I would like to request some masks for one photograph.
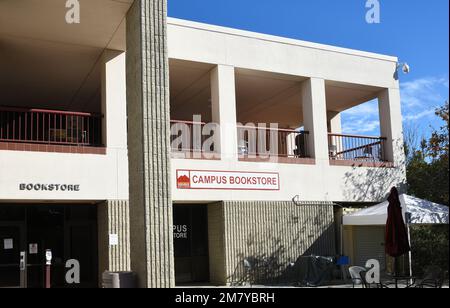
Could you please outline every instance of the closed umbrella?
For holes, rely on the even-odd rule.
[[[403,217],[401,203],[399,198],[399,194],[397,188],[393,187],[390,194],[388,198],[389,205],[388,208],[388,215],[386,225],[386,230],[385,247],[386,253],[390,256],[395,258],[395,273],[398,277],[399,274],[398,271],[398,257],[402,256],[411,250],[408,238],[408,234],[406,226]]]

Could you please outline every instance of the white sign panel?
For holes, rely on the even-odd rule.
[[[38,244],[34,243],[33,244],[29,244],[29,253],[30,255],[37,254],[38,254]]]
[[[110,246],[118,246],[119,244],[119,238],[118,234],[110,234],[109,237],[109,242]]]
[[[4,250],[12,250],[14,248],[13,239],[4,239]]]
[[[208,190],[249,190],[272,191],[276,191],[280,190],[280,182],[279,173],[248,172],[220,171],[190,170],[177,170],[177,189]]]

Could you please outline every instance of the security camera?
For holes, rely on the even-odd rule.
[[[403,73],[408,74],[410,73],[410,66],[406,63],[404,63],[402,67],[402,69]]]
[[[410,72],[410,67],[406,62],[404,63],[398,63],[397,66],[397,71],[401,69],[404,74],[409,74]]]

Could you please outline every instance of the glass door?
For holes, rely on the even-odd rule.
[[[174,240],[175,272],[177,284],[208,283],[209,279],[209,262],[208,239],[208,231],[207,206],[202,206],[176,205],[173,210],[174,214],[174,228],[173,226]]]

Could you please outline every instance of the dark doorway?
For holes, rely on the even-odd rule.
[[[20,256],[20,252],[24,249],[23,244],[23,237],[24,233],[22,224],[16,223],[10,223],[0,222],[0,288],[8,287],[12,288],[21,287]]]
[[[207,206],[178,205],[174,205],[174,247],[176,284],[209,283],[209,262],[208,239],[208,223]]]
[[[97,287],[97,210],[95,206],[89,205],[16,205],[12,206],[0,205],[0,287],[16,287],[41,288],[45,286],[45,253],[47,249],[51,250],[53,256],[51,270],[51,287],[56,288],[71,287],[66,284],[65,277],[66,270],[65,265],[68,260],[74,259],[80,262],[80,284],[72,286],[79,287]],[[20,270],[20,252],[26,252],[26,265],[25,269]],[[24,272],[26,285],[19,279]],[[11,249],[11,240],[13,244]]]

